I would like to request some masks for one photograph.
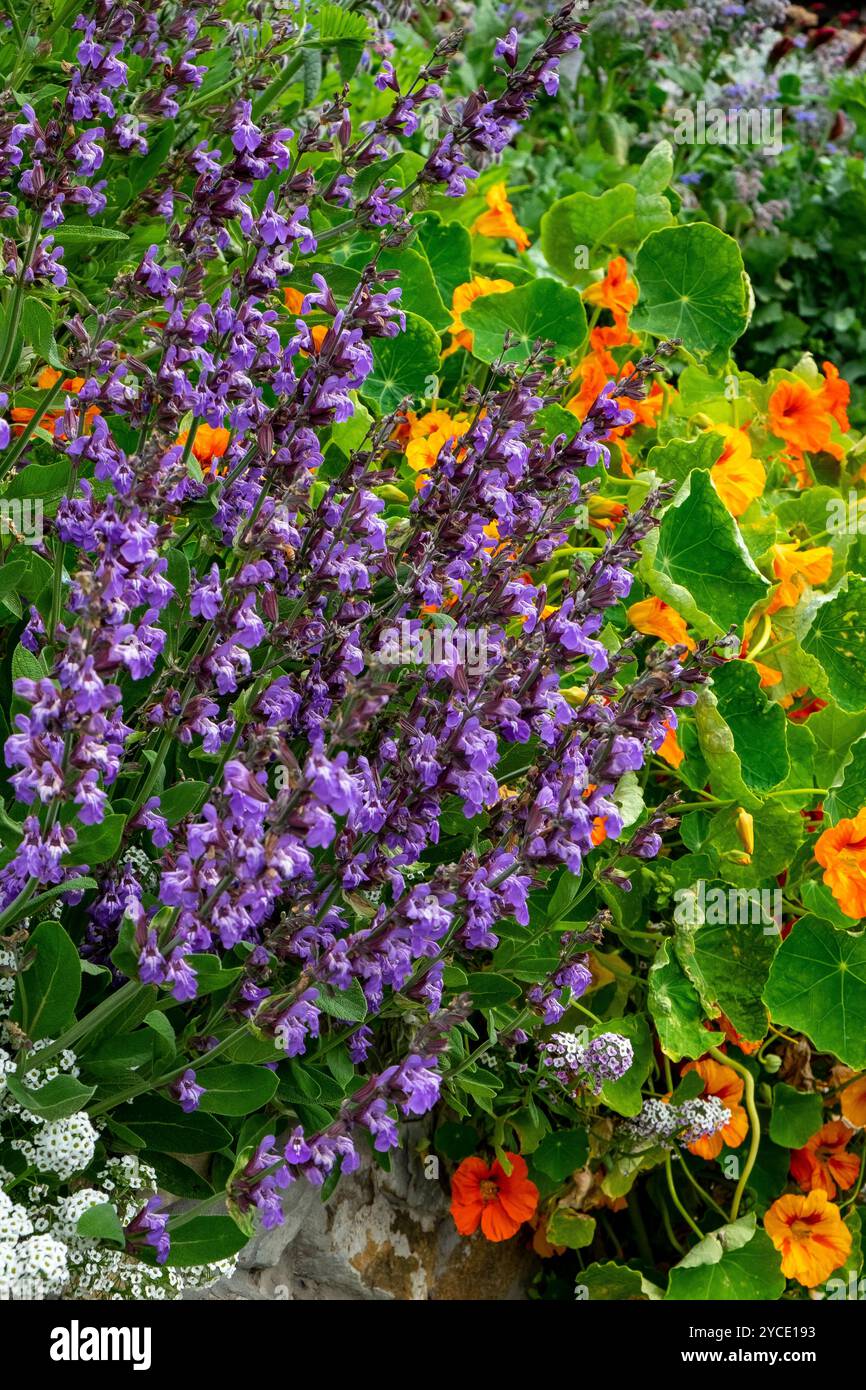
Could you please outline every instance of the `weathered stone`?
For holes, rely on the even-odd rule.
[[[285,1225],[255,1237],[242,1254],[237,1274],[196,1296],[219,1299],[308,1301],[313,1300],[473,1300],[512,1301],[522,1299],[536,1260],[521,1233],[511,1241],[492,1244],[479,1235],[467,1240],[457,1234],[448,1210],[449,1197],[437,1174],[437,1164],[422,1164],[414,1145],[423,1132],[422,1126],[411,1126],[405,1148],[392,1156],[391,1170],[385,1173],[372,1158],[364,1158],[358,1172],[342,1180],[326,1205],[317,1190],[300,1181],[285,1193]]]

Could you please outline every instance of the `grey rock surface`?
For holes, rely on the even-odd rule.
[[[255,1236],[241,1254],[236,1274],[190,1297],[227,1300],[365,1300],[469,1300],[512,1301],[522,1299],[536,1262],[522,1237],[495,1245],[478,1235],[470,1239],[458,1236],[448,1210],[449,1197],[439,1178],[436,1158],[422,1159],[416,1151],[417,1136],[407,1135],[405,1147],[392,1155],[391,1172],[385,1172],[370,1158],[364,1158],[358,1172],[342,1180],[328,1202],[323,1205],[319,1191],[300,1180],[285,1193],[285,1224]]]

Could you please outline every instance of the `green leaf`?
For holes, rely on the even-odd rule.
[[[355,978],[347,989],[332,989],[328,987],[320,987],[318,996],[315,1001],[315,1005],[324,1012],[342,1021],[361,1022],[367,1017],[367,1001],[359,981]]]
[[[144,1141],[145,1146],[161,1152],[184,1154],[209,1153],[222,1149],[230,1143],[231,1137],[227,1129],[210,1115],[197,1112],[185,1114],[179,1106],[157,1095],[149,1095],[137,1098],[123,1108],[123,1121]]]
[[[618,1081],[605,1083],[600,1094],[603,1103],[620,1115],[631,1117],[639,1113],[642,1102],[641,1089],[652,1068],[653,1060],[653,1045],[647,1021],[642,1014],[630,1014],[609,1019],[591,1029],[589,1036],[593,1038],[604,1032],[611,1032],[627,1037],[631,1043],[634,1055],[632,1063],[628,1070]]]
[[[774,1301],[780,1298],[786,1287],[786,1281],[780,1270],[780,1257],[765,1232],[756,1228],[756,1216],[752,1213],[714,1232],[697,1245],[671,1270],[666,1298],[670,1300],[719,1301],[739,1300],[750,1301]]]
[[[691,440],[676,438],[654,446],[647,455],[646,466],[656,472],[661,479],[682,484],[694,469],[699,468],[708,472],[718,460],[724,448],[723,436],[709,429]]]
[[[754,604],[765,597],[769,585],[748,554],[734,520],[718,496],[709,474],[699,469],[690,475],[687,494],[666,510],[659,530],[646,539],[641,571],[653,592],[676,608],[705,637],[715,636],[734,625],[741,626]]]
[[[126,821],[124,814],[111,813],[106,815],[101,823],[77,828],[77,839],[65,857],[67,861],[77,864],[82,863],[92,867],[113,858],[119,849]]]
[[[19,643],[14,649],[12,657],[11,668],[12,680],[23,678],[37,680],[45,678],[48,673],[42,662],[33,654]]]
[[[47,920],[40,923],[29,937],[28,951],[35,950],[35,960],[17,976],[15,993],[11,1017],[32,1041],[61,1035],[73,1020],[81,988],[81,970],[78,952],[64,928],[55,920]]]
[[[23,302],[21,316],[21,328],[25,341],[34,347],[41,358],[55,368],[63,368],[54,336],[54,320],[48,305],[32,296],[27,296]]]
[[[160,794],[159,812],[167,820],[169,825],[173,825],[192,812],[195,807],[201,802],[208,792],[208,784],[201,781],[185,781],[169,788]]]
[[[749,319],[749,290],[742,255],[736,241],[708,223],[695,223],[653,231],[640,246],[635,263],[635,274],[641,294],[629,321],[633,331],[650,333],[659,338],[681,338],[686,349],[695,354],[727,352],[745,330]]]
[[[766,1035],[768,1019],[761,997],[778,944],[778,938],[772,926],[765,930],[761,922],[737,920],[718,925],[704,924],[693,933],[680,933],[677,940],[692,947],[695,965],[712,1000],[716,1002],[740,1034],[748,1041],[759,1041]],[[680,962],[690,974],[687,959],[678,951]]]
[[[438,378],[440,355],[439,338],[434,329],[426,320],[412,313],[406,313],[406,330],[393,338],[377,338],[373,340],[372,351],[374,365],[361,390],[362,396],[376,405],[383,412],[394,410],[406,396],[415,399],[433,394],[432,382]]]
[[[830,787],[836,786],[852,755],[852,747],[866,732],[866,710],[849,713],[842,710],[834,703],[829,703],[826,707],[810,716],[807,724],[816,744],[815,766],[828,781],[820,781],[818,785]]]
[[[586,1164],[589,1152],[589,1143],[586,1131],[580,1130],[549,1132],[532,1154],[533,1167],[538,1169],[557,1181],[562,1181]]]
[[[89,224],[85,226],[65,223],[53,228],[53,234],[57,242],[70,245],[80,243],[92,244],[102,242],[125,242],[130,239],[127,234],[116,229]]]
[[[242,1116],[259,1109],[269,1102],[277,1090],[278,1078],[275,1072],[267,1068],[241,1064],[227,1064],[204,1067],[197,1081],[206,1088],[198,1106],[201,1112],[231,1116]]]
[[[823,1106],[820,1094],[813,1092],[801,1092],[783,1082],[779,1082],[772,1089],[772,1112],[769,1129],[770,1137],[774,1143],[789,1149],[800,1149],[821,1128],[823,1119]]]
[[[161,1010],[157,1009],[149,1012],[145,1017],[143,1021],[146,1027],[156,1034],[169,1049],[168,1055],[173,1055],[176,1051],[176,1041],[174,1029],[165,1014]],[[160,1050],[165,1056],[165,1048]]]
[[[611,253],[636,245],[651,231],[669,225],[673,219],[669,202],[646,186],[639,196],[637,187],[621,183],[598,196],[579,191],[555,202],[541,219],[541,247],[548,265],[567,283],[587,283],[587,263],[591,268],[608,259]]]
[[[570,1249],[580,1249],[591,1245],[595,1235],[596,1223],[595,1218],[566,1207],[560,1206],[555,1209],[547,1224],[546,1237],[552,1245],[565,1246]]]
[[[437,217],[426,222],[419,234],[436,284],[443,303],[450,309],[452,305],[454,290],[460,285],[468,283],[471,278],[471,238],[468,229],[455,221],[444,223]]]
[[[816,657],[826,673],[831,694],[842,710],[861,713],[866,705],[866,579],[856,575],[849,575],[845,587],[832,596],[822,596],[816,600],[816,610],[811,626],[802,641],[803,651]]]
[[[213,1190],[209,1183],[189,1165],[171,1155],[145,1151],[141,1159],[155,1170],[160,1190],[177,1197],[195,1200],[203,1200],[213,1195]]]
[[[502,360],[509,363],[525,362],[536,340],[552,343],[556,356],[565,356],[581,347],[586,340],[588,330],[584,304],[579,294],[547,278],[532,281],[514,290],[485,296],[476,300],[463,315],[463,322],[473,333],[473,355],[490,364],[501,357],[505,334],[510,331],[517,340]]]
[[[655,1022],[662,1050],[674,1061],[702,1056],[707,1050],[709,1035],[703,1025],[704,1015],[698,995],[675,955],[669,955],[670,943],[664,940],[649,973],[648,1008]]]
[[[171,1250],[165,1263],[167,1267],[180,1268],[198,1265],[207,1265],[230,1257],[238,1252],[248,1242],[249,1236],[231,1217],[219,1215],[194,1217],[176,1231],[169,1230],[171,1237]],[[137,1258],[148,1264],[156,1264],[156,1251],[152,1246],[142,1245],[136,1252]]]
[[[755,848],[749,860],[743,864],[743,847],[737,832],[738,809],[733,805],[714,814],[704,849],[717,855],[716,874],[730,883],[745,889],[753,889],[765,884],[773,891],[778,886],[771,880],[789,866],[803,839],[803,821],[798,812],[786,810],[783,805],[768,801],[752,810]]]
[[[106,1202],[91,1207],[84,1211],[77,1222],[77,1232],[79,1236],[92,1240],[103,1240],[124,1249],[126,1242],[126,1237],[116,1210],[112,1203]]]
[[[370,35],[369,25],[363,15],[353,12],[334,3],[328,2],[320,6],[315,18],[316,27],[321,41],[328,44],[344,43],[363,44]]]
[[[586,1289],[585,1297],[591,1301],[633,1301],[660,1300],[663,1296],[662,1291],[638,1271],[627,1266],[612,1262],[591,1264],[579,1273],[577,1283],[578,1290]]]
[[[112,1037],[98,1046],[88,1048],[83,1052],[82,1063],[88,1075],[100,1080],[115,1080],[153,1062],[155,1040],[150,1030],[137,1030],[117,1037]]]
[[[829,823],[835,825],[841,818],[854,818],[862,807],[866,805],[866,739],[860,739],[851,750],[851,758],[844,770],[841,781],[838,785],[833,786],[824,801],[824,810]]]
[[[193,953],[186,958],[187,963],[197,974],[197,997],[201,997],[209,993],[217,992],[228,987],[243,973],[243,966],[223,968],[217,956]]]
[[[775,1022],[806,1033],[819,1050],[835,1054],[843,1063],[857,1070],[866,1067],[866,935],[842,933],[821,919],[807,915],[797,922],[777,952],[763,997]]]
[[[399,277],[394,283],[402,287],[402,305],[411,305],[413,312],[431,324],[438,332],[442,332],[451,323],[451,313],[444,303],[435,281],[431,267],[423,250],[404,248],[398,251],[386,251],[380,255],[377,262],[382,270],[399,272]],[[369,262],[369,254],[351,257],[349,264],[361,269]]]
[[[473,973],[469,976],[468,987],[474,1003],[480,1008],[491,1008],[497,1005],[506,1004],[521,994],[520,986],[500,974],[485,971]]]
[[[766,792],[787,778],[790,766],[786,733],[787,719],[782,707],[766,698],[760,686],[760,676],[754,664],[734,659],[713,671],[713,687],[719,713],[729,726],[745,783],[754,792]]]
[[[434,1151],[453,1161],[457,1162],[474,1154],[479,1146],[479,1135],[473,1126],[447,1121],[438,1126],[433,1138]]]
[[[7,1087],[12,1096],[30,1112],[47,1121],[65,1118],[83,1109],[94,1094],[96,1088],[84,1086],[73,1076],[61,1074],[37,1089],[27,1088],[13,1071],[6,1076]]]

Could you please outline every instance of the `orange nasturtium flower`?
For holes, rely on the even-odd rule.
[[[303,305],[305,297],[304,293],[292,287],[285,287],[283,292],[285,304],[291,312],[299,315],[303,313]]]
[[[517,222],[513,208],[507,196],[506,182],[501,181],[492,185],[485,195],[488,210],[477,218],[470,230],[485,237],[511,239],[515,244],[518,251],[526,251],[531,244],[525,229]]]
[[[815,844],[814,852],[817,862],[824,869],[823,880],[843,912],[855,920],[866,916],[866,806],[852,819],[844,818],[821,834]]]
[[[839,459],[844,455],[842,449],[832,441],[832,427],[838,408],[835,383],[825,383],[821,388],[813,389],[803,380],[790,381],[782,380],[774,390],[769,401],[769,427],[774,436],[783,440],[795,454],[826,452]]]
[[[464,326],[462,315],[476,299],[493,294],[508,292],[514,288],[513,283],[503,279],[492,279],[482,276],[474,276],[470,281],[455,287],[452,298],[452,321],[450,329],[452,340],[450,347],[443,352],[443,357],[449,355],[461,347],[471,352],[473,344],[473,332]]]
[[[833,1271],[845,1263],[852,1248],[852,1236],[842,1219],[839,1208],[830,1202],[825,1191],[817,1187],[805,1195],[787,1194],[777,1199],[764,1216],[764,1227],[775,1247],[782,1254],[781,1271],[786,1277],[794,1279],[809,1289],[826,1281]]]
[[[30,422],[36,413],[32,408],[22,407],[14,407],[10,413],[15,434],[20,434],[24,426]],[[41,390],[47,391],[60,379],[61,373],[50,367],[44,367],[37,376],[35,385]],[[85,378],[77,376],[63,380],[62,389],[64,393],[73,396],[77,395],[85,383]],[[41,428],[53,434],[55,423],[60,417],[62,410],[55,409],[46,413],[39,422]],[[92,425],[93,418],[101,412],[97,406],[89,406],[85,413],[85,425],[88,433]]]
[[[665,739],[656,751],[657,755],[675,769],[679,767],[686,755],[678,743],[675,730],[669,721],[665,721],[663,726],[666,730]]]
[[[535,1213],[539,1198],[538,1188],[528,1177],[527,1164],[521,1156],[508,1152],[506,1156],[511,1165],[511,1173],[507,1175],[497,1158],[490,1167],[481,1157],[468,1157],[461,1162],[452,1179],[452,1200],[450,1210],[458,1232],[462,1235],[472,1235],[480,1226],[484,1236],[489,1240],[498,1242],[511,1238],[522,1224],[530,1220]]]
[[[711,476],[722,501],[731,514],[736,517],[741,516],[752,502],[763,494],[766,483],[766,473],[762,463],[752,453],[751,444],[748,434],[743,430],[718,423],[713,428],[713,432],[722,435],[724,442],[722,453],[711,469]]]
[[[847,409],[850,399],[850,385],[841,377],[837,368],[829,362],[823,362],[822,368],[825,379],[825,384],[821,389],[828,410],[844,432],[849,432],[850,425],[847,413]]]
[[[605,275],[600,281],[593,282],[582,293],[582,297],[590,305],[607,309],[613,314],[615,322],[621,326],[627,318],[638,297],[638,288],[636,282],[629,278],[627,262],[622,256],[611,259]]]
[[[229,444],[230,432],[222,427],[214,428],[203,422],[197,427],[192,446],[192,454],[205,469],[215,467],[217,460],[223,457]],[[188,437],[188,431],[183,431],[178,437],[177,444],[182,446],[186,444]]]
[[[848,1084],[843,1086],[840,1095],[842,1114],[851,1125],[857,1128],[866,1127],[866,1074]]]
[[[410,438],[406,448],[406,461],[417,475],[416,488],[421,489],[428,480],[430,470],[434,467],[440,451],[445,444],[466,432],[469,422],[465,416],[452,416],[442,410],[433,410],[420,417],[415,417],[410,423]]]
[[[748,1131],[748,1116],[741,1103],[744,1087],[743,1079],[731,1068],[721,1064],[710,1058],[688,1063],[683,1069],[683,1075],[692,1070],[697,1071],[704,1082],[704,1098],[714,1096],[730,1111],[731,1119],[717,1134],[696,1141],[688,1145],[689,1151],[695,1155],[709,1160],[717,1157],[724,1146],[732,1148],[742,1145]]]
[[[804,1192],[820,1189],[832,1200],[837,1195],[837,1188],[847,1189],[851,1187],[859,1175],[860,1162],[857,1156],[847,1151],[847,1144],[855,1133],[843,1120],[833,1120],[822,1126],[818,1132],[810,1138],[804,1147],[791,1153],[790,1174]]]
[[[773,571],[779,583],[772,597],[768,610],[772,613],[783,607],[794,607],[799,601],[807,585],[815,586],[826,582],[830,575],[833,563],[833,553],[829,546],[819,546],[800,549],[801,542],[797,540],[790,543],[772,545]]]
[[[677,610],[660,599],[653,596],[635,603],[627,611],[628,620],[635,629],[644,634],[658,637],[671,645],[682,645],[693,651],[696,644],[688,635],[686,622]]]

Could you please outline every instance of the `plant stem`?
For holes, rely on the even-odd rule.
[[[747,1182],[757,1158],[761,1136],[761,1128],[755,1101],[755,1084],[751,1072],[743,1065],[714,1047],[709,1047],[709,1054],[722,1065],[730,1067],[739,1073],[744,1079],[744,1100],[750,1123],[750,1144],[746,1161],[736,1187],[730,1213],[730,1221],[734,1222],[737,1218]]]

